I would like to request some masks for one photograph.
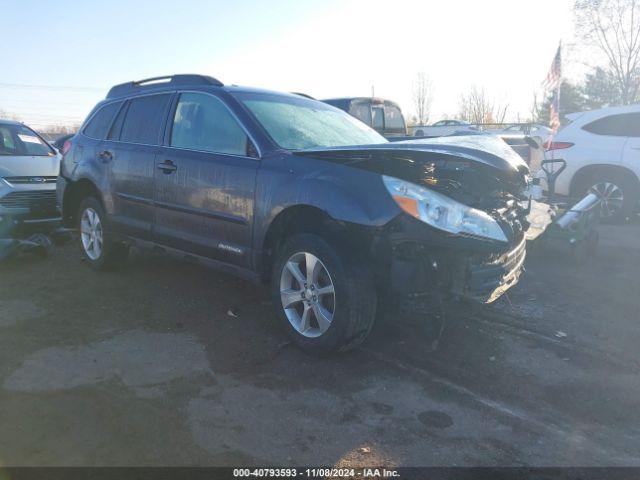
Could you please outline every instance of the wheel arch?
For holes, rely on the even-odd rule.
[[[341,243],[351,242],[358,243],[362,246],[361,252],[366,250],[369,237],[366,233],[367,228],[336,219],[324,210],[316,206],[305,204],[293,205],[283,209],[276,215],[270,224],[262,240],[259,258],[259,271],[264,282],[268,280],[279,245],[283,243],[284,239],[298,233],[313,233],[329,241]]]
[[[85,178],[80,178],[69,185],[64,193],[62,209],[63,219],[63,225],[67,227],[74,227],[79,207],[82,200],[88,196],[93,196],[104,206],[104,201],[100,192],[96,184],[91,179]]]
[[[578,190],[584,181],[585,181],[590,177],[596,175],[603,175],[609,173],[621,174],[627,176],[632,179],[636,188],[636,192],[640,192],[640,180],[636,174],[630,169],[624,166],[607,164],[591,164],[581,168],[573,175],[569,189],[571,196],[576,196],[580,194]]]

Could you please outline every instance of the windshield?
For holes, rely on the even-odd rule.
[[[343,111],[317,101],[275,95],[261,94],[236,94],[237,98],[248,108],[271,137],[280,147],[291,150],[311,149],[321,147],[331,147],[387,143],[386,139],[368,126]]]
[[[0,155],[7,156],[52,156],[56,154],[32,129],[20,124],[0,124]]]

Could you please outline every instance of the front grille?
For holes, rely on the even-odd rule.
[[[54,176],[16,176],[14,177],[3,177],[7,182],[13,185],[28,184],[45,184],[56,183],[58,177]]]
[[[52,212],[56,210],[56,194],[55,190],[41,190],[39,191],[21,191],[11,192],[0,199],[0,206],[7,208],[11,208],[22,209],[27,208],[32,211],[47,212]]]

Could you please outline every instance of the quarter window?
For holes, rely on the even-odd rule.
[[[165,94],[160,95],[154,95],[136,98],[129,101],[128,109],[122,125],[120,140],[126,142],[154,145],[159,143],[160,133],[169,99],[171,95]]]
[[[84,130],[84,134],[92,138],[99,139],[103,139],[106,135],[114,116],[121,104],[121,102],[116,102],[104,106],[93,116],[87,125]]]
[[[171,136],[171,146],[211,152],[247,156],[249,143],[247,135],[221,100],[207,94],[195,93],[182,93],[175,111]]]
[[[120,135],[126,114],[127,110],[127,104],[122,108],[121,108],[112,125],[107,137],[110,140],[119,140]]]
[[[629,137],[640,137],[640,113],[627,113],[607,116],[592,122],[582,127],[585,130],[595,134],[602,135]]]

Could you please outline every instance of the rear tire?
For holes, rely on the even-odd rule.
[[[320,236],[313,234],[298,234],[289,238],[277,252],[271,277],[271,291],[274,305],[285,329],[294,342],[305,351],[314,354],[349,350],[361,344],[370,332],[374,322],[377,304],[377,296],[372,274],[363,262],[356,262]]]
[[[86,197],[80,204],[77,219],[77,226],[79,234],[79,245],[83,258],[88,265],[97,270],[109,270],[123,263],[128,255],[128,246],[113,240],[109,227],[108,218],[100,201],[93,197]]]
[[[600,212],[600,220],[602,223],[615,224],[622,223],[634,213],[638,203],[639,193],[638,182],[633,178],[618,172],[606,172],[596,173],[589,175],[580,181],[575,190],[577,196],[582,197],[591,192],[597,194],[602,200]]]

